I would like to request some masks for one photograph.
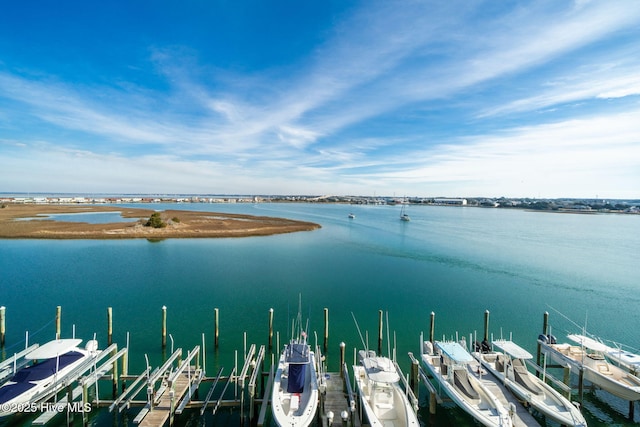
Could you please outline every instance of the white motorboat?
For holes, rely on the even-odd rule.
[[[97,341],[93,340],[88,341],[84,349],[78,347],[82,339],[58,339],[47,343],[26,354],[23,358],[28,362],[27,366],[17,370],[15,374],[0,387],[0,417],[9,415],[18,411],[22,405],[36,403],[40,397],[54,393],[62,388],[70,375],[79,375],[84,372],[76,372],[97,356]]]
[[[428,341],[424,341],[422,351],[421,358],[423,365],[436,380],[439,385],[458,406],[482,424],[489,427],[511,427],[513,423],[510,412],[498,399],[474,374],[474,370],[471,366],[475,361],[471,355],[463,346],[456,342],[435,342],[435,347]]]
[[[545,353],[549,355],[559,363],[569,367],[575,372],[583,371],[584,379],[612,394],[625,400],[632,401],[640,400],[640,379],[627,371],[611,363],[606,359],[605,354],[608,348],[607,346],[594,340],[586,340],[584,335],[571,334],[567,337],[580,345],[573,345],[569,343],[558,344],[552,336],[539,335],[538,342]]]
[[[272,396],[272,411],[274,419],[278,426],[285,427],[305,427],[312,423],[316,414],[318,403],[318,384],[315,355],[307,341],[307,334],[301,327],[301,320],[300,313],[296,322],[297,336],[288,343],[281,354],[274,380]]]
[[[552,387],[530,372],[527,368],[525,361],[534,358],[530,353],[510,340],[496,340],[491,343],[503,352],[473,352],[474,356],[481,362],[483,366],[505,385],[508,389],[522,401],[528,402],[531,406],[546,417],[566,426],[586,427],[587,423],[577,407]]]
[[[400,216],[400,220],[402,221],[406,221],[406,222],[410,221],[410,216],[406,213],[406,209],[405,208],[406,204],[403,203],[401,210]]]
[[[589,348],[595,348],[601,350],[606,357],[617,364],[627,369],[637,376],[640,371],[640,355],[625,350],[620,347],[612,347],[594,339],[583,335],[576,334],[572,334],[571,339],[576,342]]]
[[[376,356],[375,352],[371,351],[359,350],[359,364],[353,366],[355,380],[362,407],[369,421],[369,425],[373,427],[382,427],[386,426],[399,427],[420,427],[416,413],[405,391],[400,385],[402,374],[396,363],[388,357]]]

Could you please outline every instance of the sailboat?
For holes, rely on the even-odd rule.
[[[406,212],[406,201],[403,201],[403,202],[400,215],[400,220],[403,221],[410,221],[410,217],[409,216]]]
[[[284,348],[280,356],[273,386],[272,399],[272,411],[274,419],[277,425],[283,427],[306,427],[312,423],[316,414],[318,403],[318,384],[315,355],[307,341],[307,330],[302,328],[302,321],[300,308],[292,329],[293,335],[290,341]]]
[[[371,427],[383,427],[387,426],[400,427],[420,427],[417,416],[408,397],[409,390],[405,391],[401,386],[402,373],[396,362],[389,357],[377,356],[374,351],[366,349],[358,352],[359,364],[353,366],[354,376],[361,404]],[[405,388],[409,386],[405,384]]]
[[[8,416],[29,404],[35,403],[45,395],[62,389],[65,385],[67,377],[82,373],[77,371],[87,367],[86,363],[88,363],[98,355],[97,341],[93,340],[88,341],[84,349],[78,347],[82,339],[56,339],[36,348],[25,355],[22,369],[17,369],[17,372],[0,387],[0,417]]]

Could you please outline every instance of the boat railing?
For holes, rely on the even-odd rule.
[[[545,369],[542,368],[535,363],[529,360],[524,359],[525,363],[532,368],[538,373],[542,374],[545,380],[549,380],[552,384],[560,389],[563,393],[567,393],[567,396],[571,394],[572,389],[561,381],[548,374]]]
[[[348,368],[346,363],[342,363],[342,372],[346,388],[349,406],[351,413],[352,411],[351,417],[353,417],[355,410],[356,404],[355,395],[354,395],[349,376]],[[354,418],[349,418],[352,419]]]
[[[411,403],[413,408],[417,411],[419,405],[419,401],[413,392],[407,380],[404,376],[401,369],[394,359],[393,364],[401,380],[401,382],[409,399]]]

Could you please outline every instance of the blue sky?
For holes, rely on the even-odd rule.
[[[5,3],[0,14],[0,191],[14,192],[387,195],[434,197],[438,196],[640,198],[640,7],[637,1],[508,1],[443,0],[439,1],[251,0],[56,2],[26,0]]]

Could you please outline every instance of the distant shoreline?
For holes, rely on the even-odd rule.
[[[214,238],[263,236],[319,229],[320,225],[314,223],[280,218],[223,213],[176,210],[161,211],[160,216],[164,226],[156,228],[145,225],[155,210],[149,209],[96,205],[16,204],[4,204],[0,210],[0,239],[122,239],[143,238],[153,240],[159,240],[171,238]],[[43,219],[33,220],[20,220],[48,214],[88,213],[119,212],[123,218],[131,218],[131,222],[102,223],[94,224]]]

